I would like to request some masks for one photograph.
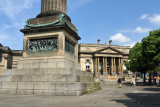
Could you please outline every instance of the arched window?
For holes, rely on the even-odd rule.
[[[86,62],[86,68],[87,70],[90,69],[90,61],[88,59]]]

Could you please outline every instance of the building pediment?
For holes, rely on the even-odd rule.
[[[94,52],[96,54],[101,53],[101,54],[105,53],[110,54],[123,54],[123,52],[122,52],[117,49],[110,47],[106,47],[108,48],[101,49]]]

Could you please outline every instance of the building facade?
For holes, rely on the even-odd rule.
[[[112,45],[112,41],[111,40],[109,44],[100,44],[100,40],[98,40],[98,44],[79,44],[79,61],[81,65],[81,69],[84,71],[89,71],[96,74],[111,75],[115,75],[119,74],[124,73],[125,70],[126,72],[126,67],[124,65],[125,62],[128,61],[129,52],[130,48],[129,46],[124,46]]]
[[[16,69],[17,68],[17,64],[19,59],[22,58],[22,51],[20,50],[12,50],[8,47],[4,46],[1,44],[0,45],[0,75],[2,75],[3,71],[3,70],[8,69]]]

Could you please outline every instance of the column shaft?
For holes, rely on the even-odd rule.
[[[97,70],[99,73],[99,56],[98,59],[98,65]]]
[[[95,72],[97,72],[97,57],[95,57],[95,66],[94,64],[95,68]]]
[[[106,73],[108,68],[107,58],[106,56]]]
[[[103,56],[103,74],[105,71],[105,58]]]

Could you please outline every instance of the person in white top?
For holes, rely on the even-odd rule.
[[[136,80],[134,76],[133,77],[131,83],[133,83],[133,87],[137,86],[136,85]]]

